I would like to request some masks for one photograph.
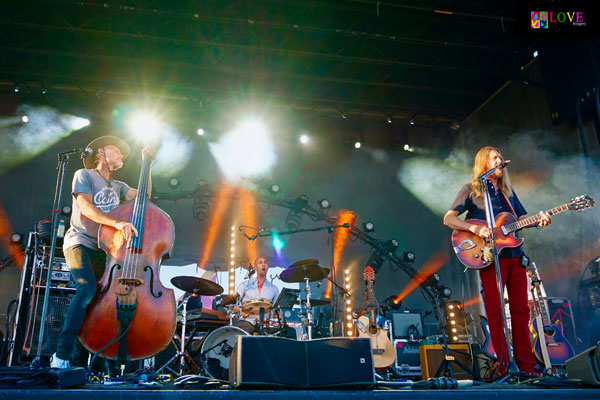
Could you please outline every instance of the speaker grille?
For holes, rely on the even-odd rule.
[[[54,294],[50,293],[48,301],[47,316],[46,326],[44,332],[44,338],[41,350],[41,355],[48,356],[52,355],[56,350],[58,341],[58,337],[65,321],[67,310],[72,298],[75,295],[63,293]],[[37,306],[33,317],[33,332],[30,338],[31,348],[30,353],[37,354],[43,308],[44,292],[37,294],[37,301],[32,301],[32,305]]]

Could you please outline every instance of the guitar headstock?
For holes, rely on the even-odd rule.
[[[366,266],[363,273],[364,277],[364,279],[368,282],[374,282],[375,277],[375,273],[373,268],[370,266]]]
[[[532,284],[538,283],[541,281],[537,268],[536,264],[533,261],[526,269],[527,273],[531,280]]]
[[[578,211],[582,211],[590,208],[595,205],[595,201],[591,196],[587,195],[580,195],[571,200],[567,205],[570,210]]]

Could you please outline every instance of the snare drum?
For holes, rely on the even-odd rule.
[[[214,379],[224,380],[228,380],[229,376],[229,361],[238,336],[245,336],[249,334],[242,329],[234,326],[223,326],[213,331],[206,336],[202,343],[201,347],[202,363],[203,369],[208,376]]]

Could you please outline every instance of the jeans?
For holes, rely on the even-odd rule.
[[[65,258],[76,284],[76,293],[70,303],[64,324],[58,339],[57,356],[62,359],[71,360],[71,365],[86,367],[87,363],[88,353],[79,342],[78,335],[84,320],[88,306],[93,299],[96,293],[97,282],[102,276],[105,268],[106,254],[101,249],[92,249],[79,244],[64,250]]]
[[[529,330],[530,312],[527,295],[527,280],[526,269],[520,265],[520,257],[500,257],[501,279],[508,293],[512,330],[513,356],[520,371],[528,373],[535,372],[536,361],[532,351]],[[483,289],[484,303],[489,322],[491,340],[497,356],[502,365],[500,372],[504,373],[509,358],[504,329],[500,299],[498,292],[495,265],[490,265],[479,270]]]

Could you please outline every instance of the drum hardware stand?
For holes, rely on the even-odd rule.
[[[507,368],[507,374],[499,380],[501,381],[508,379],[513,375],[520,372],[514,360],[513,348],[509,334],[505,310],[504,293],[500,267],[499,258],[494,230],[495,224],[495,217],[486,178],[500,168],[504,168],[511,160],[508,160],[487,171],[478,178],[483,195],[485,207],[487,226],[489,228],[491,237],[490,238],[491,248],[494,259],[498,293],[500,300],[501,313],[503,321],[503,325],[509,360]],[[503,356],[498,352],[498,362]]]
[[[75,149],[63,152],[58,154],[57,179],[52,211],[51,239],[50,252],[48,259],[48,272],[46,278],[46,283],[42,311],[42,316],[40,322],[40,330],[37,349],[35,358],[31,363],[31,368],[41,368],[41,354],[44,338],[51,281],[51,272],[53,267],[57,237],[58,227],[58,216],[61,211],[60,205],[62,198],[62,193],[66,168],[71,154],[80,154],[81,158],[85,158],[88,154],[87,149]]]
[[[182,304],[182,315],[181,322],[182,326],[181,330],[180,347],[176,354],[172,357],[161,367],[155,372],[157,374],[167,368],[173,372],[177,374],[175,371],[168,367],[172,362],[179,358],[180,360],[180,368],[178,376],[182,376],[184,374],[185,362],[185,353],[186,339],[185,339],[187,320],[187,303],[189,299],[194,295],[187,292],[183,297]]]
[[[339,228],[345,228],[349,229],[350,227],[349,223],[346,223],[338,225],[329,225],[322,227],[303,229],[281,232],[276,233],[278,236],[289,235],[302,232],[309,232],[327,230],[329,237],[330,263],[330,273],[331,277],[326,277],[333,283],[332,297],[331,301],[332,305],[332,319],[334,322],[333,336],[335,336],[338,330],[336,328],[342,320],[338,318],[338,299],[339,297],[338,290],[343,288],[336,284],[335,279],[336,272],[333,268],[333,230]],[[251,237],[244,234],[250,241],[252,241],[259,237],[268,237],[273,236],[273,232],[260,230],[259,232]],[[349,292],[344,290],[345,294]],[[309,333],[311,327],[309,326]],[[310,310],[312,316],[312,309],[311,311]],[[311,336],[310,332],[309,337]]]

